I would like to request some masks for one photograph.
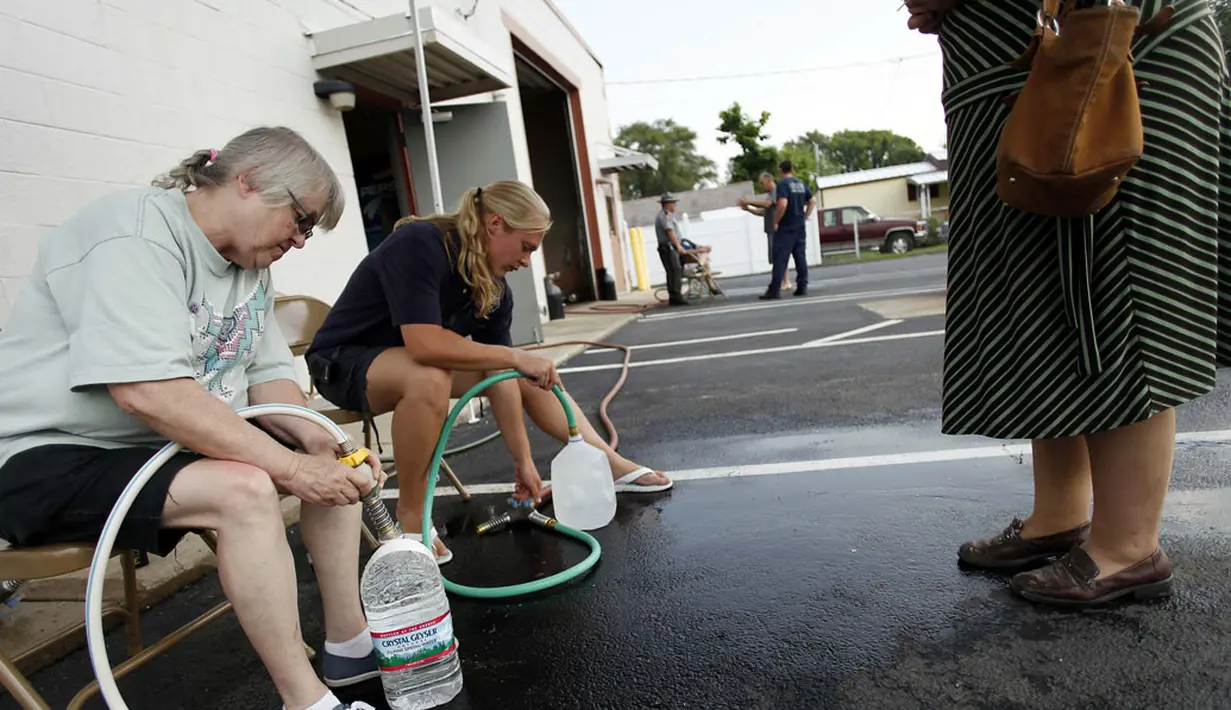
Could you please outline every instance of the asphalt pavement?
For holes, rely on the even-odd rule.
[[[678,474],[675,489],[658,495],[622,495],[616,520],[596,535],[604,548],[601,563],[581,580],[534,596],[500,602],[451,598],[466,687],[449,708],[1008,708],[1231,708],[1231,474],[1230,380],[1223,374],[1215,393],[1179,411],[1180,441],[1162,540],[1177,566],[1177,594],[1167,601],[1077,613],[1038,608],[1009,594],[1005,576],[961,570],[954,555],[962,540],[999,531],[1013,515],[1030,511],[1030,461],[1021,443],[939,435],[943,316],[932,308],[944,291],[944,255],[816,269],[809,297],[762,303],[755,299],[768,276],[725,282],[730,298],[700,305],[656,310],[611,338],[635,349],[626,384],[610,408],[626,457]],[[232,616],[207,628],[158,661],[119,683],[132,708],[278,708],[277,696]],[[434,514],[457,558],[441,570],[462,585],[504,585],[552,573],[583,558],[581,545],[539,530],[521,529],[478,539],[473,526],[503,508],[504,493],[490,493],[463,504],[457,496],[440,496]],[[590,416],[619,375],[619,354],[583,353],[566,364],[565,383]],[[208,577],[144,615],[149,639],[222,599],[216,577]],[[513,473],[502,441],[450,460],[467,484],[508,485]],[[32,678],[57,708],[91,677],[86,656],[79,652]],[[289,535],[297,555],[304,634],[318,648],[323,639],[319,600],[296,528]],[[536,460],[545,478],[559,445],[532,430]],[[384,707],[378,681],[340,693]],[[472,440],[492,429],[485,423],[460,426],[451,444]],[[122,636],[113,633],[113,659],[121,654]]]

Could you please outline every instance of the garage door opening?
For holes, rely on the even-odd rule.
[[[516,54],[516,69],[534,187],[552,210],[553,225],[541,247],[548,276],[558,274],[553,280],[571,303],[597,300],[597,292],[582,201],[568,93],[524,56]]]
[[[373,249],[392,232],[394,223],[403,216],[415,213],[414,199],[406,175],[404,139],[398,113],[394,108],[360,104],[353,110],[342,114],[359,200],[358,208],[361,213],[369,251]]]

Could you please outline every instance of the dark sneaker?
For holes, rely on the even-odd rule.
[[[794,292],[793,296],[799,297],[806,296],[808,292],[806,288],[797,288]]]
[[[367,657],[361,659],[338,656],[325,651],[322,652],[322,674],[325,685],[332,688],[343,687],[355,684],[379,677],[380,673],[376,652],[374,649]]]
[[[958,556],[961,561],[973,566],[991,569],[1016,569],[1066,554],[1074,548],[1085,542],[1089,532],[1089,522],[1071,530],[1043,537],[1026,539],[1021,536],[1023,521],[1015,517],[1008,527],[996,536],[966,542],[959,548]]]
[[[777,300],[781,298],[781,295],[778,293],[771,293],[767,292],[758,297],[759,300]]]
[[[1099,605],[1124,597],[1131,597],[1138,601],[1167,597],[1172,593],[1173,565],[1161,548],[1140,562],[1104,579],[1098,579],[1099,567],[1083,548],[1077,546],[1063,557],[1047,567],[1018,574],[1011,579],[1010,589],[1024,598],[1037,603],[1077,608]]]

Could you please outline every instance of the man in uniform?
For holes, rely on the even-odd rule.
[[[779,167],[781,177],[776,188],[776,202],[773,247],[773,272],[767,292],[758,298],[764,300],[780,298],[780,286],[786,273],[789,260],[794,257],[796,276],[795,296],[803,296],[807,294],[808,272],[806,253],[806,224],[816,206],[816,197],[803,181],[793,175],[792,161],[784,160]]]
[[[658,244],[658,251],[667,276],[667,286],[669,294],[669,304],[675,306],[688,304],[682,294],[682,283],[683,269],[680,255],[684,250],[680,238],[679,230],[674,215],[677,205],[676,197],[666,192],[660,199],[662,208],[655,221],[655,226]]]

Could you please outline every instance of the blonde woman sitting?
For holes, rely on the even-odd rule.
[[[540,196],[523,182],[501,181],[465,192],[455,213],[400,220],[391,234],[361,262],[315,337],[306,357],[316,387],[324,397],[339,407],[372,415],[393,412],[392,434],[396,467],[400,474],[397,514],[403,530],[413,538],[421,528],[428,467],[451,401],[494,372],[516,370],[527,377],[500,382],[484,390],[514,461],[517,497],[540,500],[543,487],[530,450],[522,409],[545,432],[564,443],[568,436],[566,416],[551,389],[561,383],[553,360],[513,347],[510,332],[514,299],[504,280],[508,273],[527,266],[551,225],[549,209]],[[571,400],[584,439],[607,453],[619,492],[653,493],[671,488],[673,482],[664,474],[625,459],[610,448]],[[434,547],[440,564],[453,556],[434,532]]]

